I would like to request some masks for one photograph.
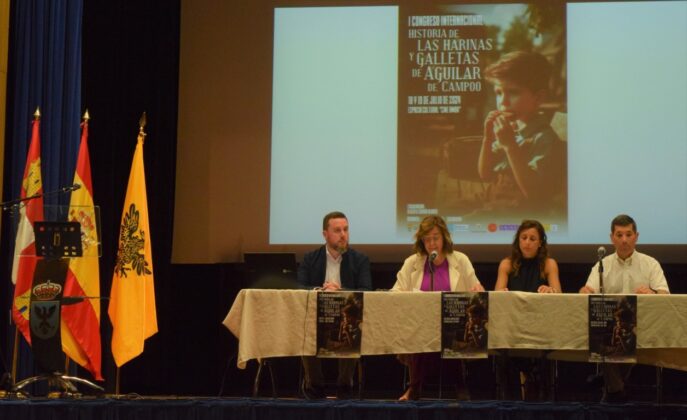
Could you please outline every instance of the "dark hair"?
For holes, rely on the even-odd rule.
[[[519,238],[522,232],[535,227],[539,235],[541,243],[536,256],[538,260],[539,264],[540,277],[545,279],[545,264],[548,257],[547,237],[543,226],[538,220],[523,220],[516,233],[512,244],[511,257],[511,273],[518,274],[523,256],[519,244]]]
[[[361,310],[360,306],[354,303],[349,303],[342,308],[342,313],[344,313],[347,317],[352,318],[359,320],[361,316]]]
[[[617,305],[614,312],[614,316],[618,318],[621,322],[630,323],[635,323],[636,319],[635,314],[626,298],[622,298],[622,299],[618,301]],[[621,226],[627,226],[626,224]]]
[[[423,255],[427,255],[428,254],[422,239],[427,234],[436,227],[440,230],[443,240],[442,254],[447,255],[452,251],[453,245],[449,231],[445,222],[441,216],[431,215],[425,217],[419,225],[415,235],[414,251]]]
[[[542,55],[538,53],[521,51],[516,51],[505,54],[497,61],[487,66],[484,73],[485,79],[491,83],[500,80],[508,80],[528,89],[535,93],[544,90],[548,90],[551,73],[551,66],[548,60]]]
[[[622,214],[617,216],[612,220],[611,225],[611,233],[613,233],[616,226],[624,227],[627,226],[632,225],[633,232],[637,233],[637,228],[635,220],[627,214]]]
[[[347,219],[347,218],[344,213],[343,213],[339,211],[333,211],[324,216],[323,223],[323,231],[327,230],[328,226],[329,220],[333,219],[344,218],[342,219]]]
[[[469,305],[467,309],[468,314],[473,317],[477,317],[482,319],[486,319],[488,314],[487,308],[484,304],[484,302],[480,299],[478,295],[475,295],[471,300]]]

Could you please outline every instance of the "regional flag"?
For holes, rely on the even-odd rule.
[[[112,351],[116,365],[119,367],[142,353],[145,340],[157,332],[157,326],[150,231],[149,227],[144,168],[143,147],[145,135],[142,126],[138,136],[129,179],[120,227],[119,243],[113,277],[108,313],[113,327],[112,344]]]
[[[32,282],[37,260],[35,249],[35,239],[33,227],[34,221],[44,221],[40,152],[40,115],[37,109],[33,123],[32,134],[23,177],[20,196],[23,199],[38,195],[39,197],[21,202],[19,208],[19,219],[15,244],[15,250],[12,271],[12,281],[15,285],[14,296],[12,306],[12,317],[17,327],[30,345],[31,341],[29,322],[29,305]]]
[[[87,116],[82,125],[82,133],[73,184],[82,186],[71,193],[69,212],[69,220],[79,222],[81,226],[83,257],[70,259],[64,290],[64,297],[79,296],[97,297],[93,299],[85,299],[79,303],[62,307],[62,322],[61,335],[63,351],[74,361],[89,371],[96,380],[103,380],[101,372],[100,305],[99,262],[97,221],[93,197],[93,189],[88,144],[88,121]]]

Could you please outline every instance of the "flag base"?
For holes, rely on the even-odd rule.
[[[81,396],[75,384],[73,383],[79,383],[99,392],[104,393],[104,388],[92,382],[82,378],[71,376],[63,375],[59,373],[55,373],[49,374],[40,375],[24,379],[13,386],[11,392],[16,395],[22,394],[26,396],[31,396],[24,388],[29,385],[41,381],[47,381],[49,388],[56,388],[61,389],[57,395],[51,392],[47,395],[56,395],[63,398],[77,398]]]

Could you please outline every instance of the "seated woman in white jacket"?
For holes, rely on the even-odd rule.
[[[391,290],[395,291],[484,291],[483,287],[477,278],[472,264],[465,254],[453,250],[453,244],[445,221],[440,216],[427,216],[421,222],[415,235],[414,254],[406,259],[401,269],[397,275],[397,281]],[[428,373],[437,369],[439,365],[439,353],[423,353],[402,356],[398,358],[409,367],[410,384],[399,400],[414,400],[420,398],[423,382]],[[455,364],[456,379],[460,396],[465,396],[462,374],[462,368],[459,361],[446,362]],[[432,286],[432,271],[434,275]],[[450,369],[454,367],[445,366]]]

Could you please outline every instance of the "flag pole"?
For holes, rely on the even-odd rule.
[[[144,130],[145,126],[146,126],[147,120],[146,112],[144,111],[141,116],[139,120],[139,136],[143,137],[144,141],[146,134]],[[115,395],[117,397],[121,396],[120,395],[120,368],[118,365],[116,368]]]
[[[147,123],[147,116],[145,111],[144,111],[139,121],[139,135],[142,135],[144,140],[146,136],[146,134],[144,130]]]
[[[120,393],[120,367],[117,367],[116,370],[116,375],[115,392],[115,396],[118,397],[119,397]]]
[[[11,376],[12,386],[16,385],[16,380],[18,360],[19,335],[19,331],[18,327],[15,322],[14,338],[13,349],[12,363],[11,372]],[[40,108],[38,105],[33,115],[35,121],[39,121],[41,116],[40,112]]]
[[[152,259],[150,263],[144,258],[151,253],[149,241],[147,240],[148,226],[147,201],[145,191],[145,179],[143,171],[143,143],[146,136],[145,129],[147,122],[147,115],[144,111],[139,120],[139,130],[124,203],[124,209],[120,231],[120,243],[113,278],[108,312],[113,325],[112,344],[112,351],[116,366],[115,395],[120,396],[121,372],[121,366],[140,354],[143,348],[133,347],[128,343],[123,343],[122,338],[123,334],[122,329],[125,325],[128,330],[132,327],[142,329],[143,341],[151,335],[157,333],[157,323],[155,314],[153,311],[152,322],[149,318],[144,319],[143,325],[139,325],[126,311],[122,312],[119,302],[120,282],[120,271],[126,275],[126,271],[134,269],[133,274],[143,278],[147,275],[152,275]],[[136,220],[146,227],[137,226],[128,235],[136,235],[144,254],[138,254],[142,259],[139,266],[126,267],[121,259],[124,255],[121,251],[126,244],[121,239],[130,227],[125,224],[127,219],[134,213]],[[151,308],[155,309],[154,302],[154,288],[151,295],[141,295],[140,290],[134,297],[138,299],[145,299],[145,296],[152,296]],[[152,278],[141,281],[144,290],[153,287]],[[143,209],[139,220],[139,212],[135,204],[140,204]],[[142,200],[141,204],[136,202],[136,200]]]
[[[69,375],[70,359],[70,357],[66,354],[65,354],[64,373],[65,375]]]
[[[15,325],[14,337],[13,350],[12,364],[11,373],[11,379],[13,387],[16,383],[16,376],[18,359],[19,333],[18,327]]]
[[[70,360],[69,356],[65,355],[65,374],[69,375],[69,366]],[[88,111],[88,109],[86,109],[82,119],[85,124],[87,124],[89,119],[90,119]]]

